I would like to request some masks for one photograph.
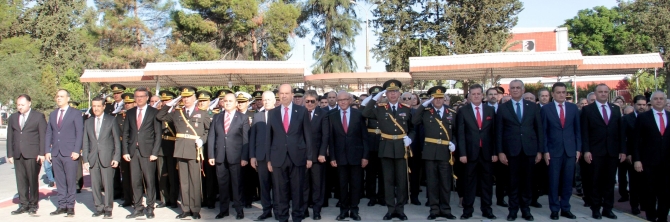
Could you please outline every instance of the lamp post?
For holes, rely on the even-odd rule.
[[[368,34],[369,18],[369,11],[372,6],[369,6],[371,7],[367,10],[365,10],[366,19],[365,22],[365,27],[366,47],[366,65],[364,68],[366,71],[367,72],[371,69],[370,62],[370,58],[369,51],[370,53],[369,46]],[[359,7],[359,9],[363,11],[365,9],[360,6],[355,0],[350,0],[350,4],[351,3]]]

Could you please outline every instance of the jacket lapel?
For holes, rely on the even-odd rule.
[[[299,113],[297,109],[297,105],[294,104],[293,103],[290,111],[293,112],[290,115],[289,127],[287,131],[288,132],[289,132],[295,127],[291,127],[296,123],[298,116]]]

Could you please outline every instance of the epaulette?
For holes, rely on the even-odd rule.
[[[388,109],[388,103],[378,103],[377,106],[380,107],[384,107]]]
[[[424,111],[425,110],[431,110],[433,108],[429,107],[425,107]]]
[[[411,106],[407,104],[403,103],[399,103],[399,108],[403,108],[403,106],[407,108],[411,108]]]
[[[457,111],[453,109],[451,109],[453,108],[448,108],[448,110],[455,113]]]
[[[218,110],[212,110],[211,112],[215,114],[219,114],[221,112]]]

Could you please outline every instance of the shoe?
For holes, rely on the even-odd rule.
[[[229,216],[229,212],[221,212],[215,216],[215,219],[221,219],[227,216]]]
[[[421,203],[418,199],[418,197],[412,197],[411,200],[411,204],[419,206],[421,205]]]
[[[81,193],[81,189],[77,189],[76,192],[77,193]]]
[[[466,214],[468,215],[464,214],[462,215],[461,215],[460,219],[462,220],[466,220],[472,217],[472,215],[470,214]]]
[[[383,200],[378,200],[377,203],[378,201],[378,205],[385,206],[387,205],[385,201],[386,200],[381,199]]]
[[[185,213],[182,213],[176,216],[176,219],[183,219],[187,217],[192,216],[192,213],[188,212],[183,212]]]
[[[201,214],[200,216],[199,212],[194,212],[196,213],[192,213],[192,218],[195,219],[201,219]]]
[[[559,216],[558,212],[551,212],[550,219],[553,220],[559,220]]]
[[[346,216],[347,218],[347,214],[345,211],[344,213],[340,213],[336,218],[336,220],[340,221],[345,220]],[[384,220],[387,220],[386,217],[387,216],[384,216]]]
[[[339,201],[336,203],[336,207],[339,208],[341,207],[341,203]]]
[[[581,196],[585,195],[583,194],[583,190],[581,189],[577,189],[576,192],[577,192],[577,196],[583,197]]]
[[[509,207],[509,205],[503,200],[499,200],[498,202],[497,200],[497,205],[503,207]]]
[[[508,215],[506,219],[508,220],[506,221],[515,221],[517,217],[515,216],[517,215],[513,215],[512,214]]]
[[[260,215],[257,219],[258,220],[263,220],[269,218],[273,217],[272,216],[272,213],[264,213]]]
[[[526,214],[528,215],[522,215],[522,218],[527,221],[534,221],[534,217],[530,214]]]
[[[625,202],[629,201],[629,197],[627,196],[623,196],[617,201],[620,202]]]
[[[36,215],[36,213],[37,209],[33,208],[32,208],[28,210],[29,215]]]
[[[354,220],[355,221],[360,221],[361,219],[360,215],[357,213],[351,213],[350,216],[350,218]]]
[[[427,220],[434,220],[438,217],[434,214],[429,214],[429,217],[428,215]]]
[[[131,214],[126,216],[126,219],[130,219],[140,217],[145,215],[143,211],[141,210],[136,210]]]
[[[540,202],[534,201],[530,203],[530,206],[533,207],[538,208],[542,208],[543,206],[539,203]]]
[[[112,217],[112,213],[111,211],[109,212],[105,212],[104,215],[103,219],[110,219],[114,218]]]
[[[368,203],[367,206],[373,206],[377,204],[377,201],[375,199],[371,199]]]
[[[146,210],[145,214],[147,219],[153,219],[155,216],[153,208],[146,208]]]
[[[165,208],[167,205],[165,203],[161,203],[157,205],[156,204],[156,208]]]
[[[254,201],[259,201],[262,199],[258,196],[253,196],[252,199]]]
[[[214,209],[215,208],[215,204],[214,203],[210,203],[207,207],[209,209]]]
[[[63,214],[67,212],[67,209],[65,208],[59,208],[55,211],[50,213],[50,215],[55,216],[53,215],[58,215]]]
[[[311,218],[314,220],[321,220],[322,219],[320,213],[314,213],[313,217]]]
[[[250,203],[246,204],[245,204],[244,208],[248,209],[252,208],[252,204]]]
[[[587,202],[585,202],[583,206],[586,207],[591,207],[591,204]]]
[[[126,202],[123,203],[118,205],[118,207],[127,207],[132,205],[132,203]]]
[[[28,212],[28,208],[26,207],[20,207],[16,210],[11,212],[11,215],[15,215],[22,214]]]
[[[563,217],[565,217],[569,219],[576,219],[576,216],[569,211],[561,211],[561,214],[559,214]]]
[[[54,187],[55,186],[54,182],[49,182],[48,185],[48,187]]]
[[[455,220],[456,218],[457,217],[453,215],[449,213],[450,214],[442,214],[439,216],[447,218],[448,219]]]
[[[487,214],[484,214],[483,217],[484,217],[491,220],[497,219],[497,217],[491,213]]]
[[[397,218],[401,220],[401,221],[405,221],[409,219],[408,218],[404,213],[399,213],[398,215],[397,213]]]
[[[633,208],[632,210],[632,214],[635,215],[639,215],[641,212],[639,208]]]
[[[243,219],[244,217],[244,213],[239,213],[236,215],[236,219],[239,220]]]
[[[310,211],[306,209],[303,215],[303,217],[308,218],[310,216],[309,212]]]
[[[426,200],[425,206],[429,207],[427,206],[429,206],[429,202],[427,201]]]
[[[391,215],[393,214],[388,213],[387,212],[383,218],[383,220],[387,220],[385,221],[391,220],[393,216]]]
[[[171,203],[171,205],[169,205],[171,209],[172,207],[173,209],[176,208],[178,208],[178,204],[175,202],[176,203]]]
[[[601,215],[604,217],[611,219],[617,219],[617,216],[610,210],[606,211],[603,211]]]
[[[104,211],[99,211],[95,212],[93,215],[92,213],[92,217],[98,217],[103,215],[104,213]]]
[[[602,216],[600,212],[594,211],[593,213],[592,211],[592,216],[593,218],[598,220],[602,219]]]
[[[67,210],[66,217],[73,217],[75,215],[74,208],[68,208]]]

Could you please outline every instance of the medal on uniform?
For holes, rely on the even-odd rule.
[[[198,126],[198,122],[196,121],[194,125],[197,129]]]

